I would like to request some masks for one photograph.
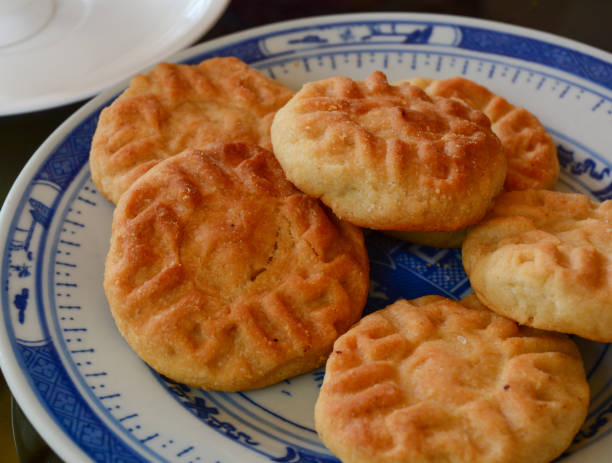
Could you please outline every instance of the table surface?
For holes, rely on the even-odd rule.
[[[197,42],[201,42],[245,29],[274,22],[311,16],[355,12],[389,11],[422,12],[468,16],[514,24],[556,34],[611,52],[612,48],[612,34],[607,26],[612,18],[612,0],[513,0],[406,0],[384,1],[350,0],[267,0],[265,8],[256,2],[245,0],[233,0],[216,25]],[[4,200],[12,184],[25,164],[38,147],[60,124],[86,102],[81,102],[42,111],[0,118],[0,144],[3,156],[2,168],[0,172],[0,204]],[[17,444],[17,452],[22,463],[60,461],[45,445],[14,402],[12,419],[14,438]],[[0,406],[0,433],[8,431],[1,424],[9,421],[11,412],[8,401],[1,401]],[[6,392],[6,385],[0,377],[0,392]]]

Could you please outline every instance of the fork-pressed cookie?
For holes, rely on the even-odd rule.
[[[410,301],[402,300],[365,317],[337,340],[326,366],[325,376],[315,408],[316,429],[324,443],[345,463],[548,463],[561,454],[569,445],[585,419],[589,400],[589,389],[581,356],[575,344],[566,336],[522,326],[487,309],[472,295],[460,302],[437,296],[427,296]]]
[[[114,213],[110,249],[106,261],[104,287],[117,327],[134,351],[154,369],[176,381],[207,389],[240,390],[262,387],[313,369],[324,363],[336,338],[360,318],[367,296],[369,283],[368,260],[361,229],[336,218],[316,200],[298,191],[287,180],[272,153],[254,145],[236,144],[209,145],[205,150],[189,150],[160,162],[137,180],[122,196]]]
[[[491,212],[483,222],[470,230],[462,248],[463,264],[472,286],[479,298],[491,309],[520,323],[538,328],[574,334],[597,341],[612,342],[612,200],[599,203],[591,201],[586,195],[544,190],[526,190],[506,193],[499,198]]]
[[[473,108],[480,110],[490,119],[493,132],[499,137],[508,161],[508,168],[504,186],[505,191],[529,189],[552,189],[557,182],[560,170],[555,143],[535,115],[521,107],[514,106],[503,97],[495,94],[485,87],[463,77],[454,77],[447,79],[412,78],[406,81],[420,87],[433,97],[458,98]],[[437,247],[460,247],[467,233],[467,228],[457,232],[432,234],[422,233],[395,232],[395,236],[414,243]]]
[[[434,231],[453,231],[479,221],[503,186],[506,172],[506,159],[500,141],[491,131],[489,121],[485,115],[454,99],[430,98],[424,91],[410,84],[390,85],[382,72],[375,72],[361,83],[346,77],[334,77],[306,84],[275,116],[271,129],[274,152],[287,176],[302,191],[319,198],[340,217],[360,226],[385,230]]]
[[[235,57],[207,59],[196,65],[161,63],[145,74],[135,76],[126,90],[101,112],[91,146],[90,161],[92,177],[102,194],[115,204],[121,194],[141,175],[158,162],[189,148],[202,148],[209,143],[226,142],[243,142],[257,144],[267,149],[271,148],[269,130],[275,112],[289,100],[293,92]]]
[[[491,127],[502,143],[508,160],[508,169],[504,187],[505,191],[529,189],[552,189],[558,180],[560,169],[555,143],[536,116],[524,108],[513,105],[503,97],[492,92],[487,88],[471,80],[461,77],[444,79],[412,78],[409,82],[425,90],[428,95],[434,97],[457,98],[474,108],[483,112],[491,120]]]

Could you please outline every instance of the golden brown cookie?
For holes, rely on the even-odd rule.
[[[491,128],[501,141],[508,159],[508,170],[504,188],[507,191],[530,189],[550,189],[557,183],[560,170],[555,143],[537,118],[524,108],[514,106],[501,96],[495,94],[485,87],[462,77],[437,80],[422,78],[412,78],[409,82],[422,88],[432,97],[458,98],[473,108],[482,111],[491,121]]]
[[[141,175],[159,161],[189,148],[202,148],[212,142],[243,142],[256,144],[271,149],[269,130],[275,112],[289,100],[293,93],[281,84],[269,79],[235,57],[207,59],[198,65],[186,65],[162,63],[146,74],[133,77],[129,87],[101,113],[91,147],[90,161],[92,177],[102,194],[113,203],[117,203],[120,195]]]
[[[136,353],[154,369],[176,381],[207,389],[240,390],[261,387],[310,370],[324,363],[336,338],[359,319],[367,297],[369,281],[367,255],[361,230],[336,218],[316,200],[301,193],[288,182],[272,153],[254,145],[236,144],[217,144],[200,151],[189,150],[160,162],[137,180],[122,196],[114,213],[110,250],[106,262],[104,286],[111,310],[119,330]]]
[[[506,191],[529,189],[551,189],[557,182],[560,170],[556,147],[553,140],[536,117],[524,108],[516,107],[500,96],[493,93],[483,86],[462,77],[455,77],[450,79],[437,80],[422,78],[413,78],[406,81],[420,87],[433,97],[458,98],[473,108],[481,111],[490,118],[492,131],[500,138],[508,160],[508,169],[504,187]],[[460,247],[467,233],[467,228],[456,232],[444,233],[394,232],[394,236],[416,244],[438,247]]]
[[[388,307],[367,316],[338,339],[327,363],[324,380],[315,409],[316,428],[324,443],[345,463],[391,463],[408,462],[431,463],[549,463],[568,447],[585,418],[589,399],[589,390],[580,353],[574,343],[566,336],[523,327],[488,310],[473,295],[459,302],[436,296],[428,296],[410,301],[401,300]]]
[[[340,217],[357,225],[376,229],[420,231],[453,231],[479,221],[503,186],[506,169],[506,160],[499,139],[491,132],[489,121],[485,115],[454,99],[430,98],[419,88],[410,84],[390,85],[382,72],[375,72],[361,83],[345,77],[335,77],[306,84],[276,115],[271,129],[274,151],[289,179],[307,194],[318,197]]]
[[[494,311],[528,326],[574,334],[597,341],[612,342],[612,201],[593,203],[586,195],[543,190],[527,190],[506,193],[499,198],[490,214],[482,223],[470,230],[463,246],[463,263],[473,288],[480,299]]]

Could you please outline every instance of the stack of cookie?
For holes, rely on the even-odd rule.
[[[161,64],[148,74],[134,78],[129,89],[102,112],[91,151],[92,176],[103,194],[117,204],[105,274],[105,290],[118,328],[135,351],[155,369],[177,381],[208,389],[239,390],[266,386],[328,363],[314,418],[322,440],[343,462],[549,462],[567,448],[585,417],[590,394],[579,351],[564,333],[612,342],[612,203],[592,204],[586,197],[550,191],[560,174],[553,141],[533,115],[467,79],[417,79],[390,84],[380,71],[359,82],[340,76],[306,84],[295,94],[234,58],[216,58],[194,66]],[[369,285],[368,260],[360,227],[393,233],[422,244],[463,247],[464,265],[476,294],[458,302],[435,296],[397,303],[360,320]]]
[[[337,218],[317,200],[302,193],[287,181],[270,148],[270,124],[275,113],[294,93],[234,58],[215,58],[194,66],[161,63],[148,74],[134,77],[129,88],[101,113],[90,153],[92,176],[102,194],[117,205],[114,214],[110,247],[106,263],[104,287],[116,325],[135,352],[153,368],[176,381],[203,388],[231,391],[263,387],[316,368],[325,362],[336,339],[361,317],[369,286],[369,263],[361,229]]]
[[[570,333],[601,341],[612,341],[612,225],[612,202],[597,206],[584,196],[548,191],[558,179],[559,167],[553,142],[535,116],[462,77],[440,81],[418,79],[392,84],[378,71],[361,83],[341,76],[307,84],[278,112],[271,127],[274,152],[289,179],[303,191],[322,200],[338,216],[360,226],[394,233],[404,238],[428,245],[459,245],[467,235],[463,248],[465,267],[477,295],[460,302],[434,297],[398,302],[363,319],[337,341],[328,363],[315,414],[316,427],[323,441],[343,462],[549,462],[566,449],[585,418],[590,394],[580,355],[572,340],[555,332]]]

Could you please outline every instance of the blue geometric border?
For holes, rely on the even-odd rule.
[[[40,346],[28,346],[18,343],[18,347],[23,359],[23,366],[30,373],[32,384],[59,426],[95,461],[101,463],[142,463],[147,461],[128,447],[124,445],[114,432],[110,431],[82,398],[69,377],[52,343]]]
[[[359,21],[339,22],[313,26],[305,26],[262,35],[256,38],[244,40],[238,46],[234,44],[218,48],[203,55],[199,55],[197,59],[219,56],[235,56],[247,62],[253,62],[291,54],[291,52],[267,53],[261,49],[260,43],[267,38],[303,31],[326,30],[331,28],[365,26],[373,28],[381,24],[389,24],[394,28],[398,25],[414,25],[428,27],[437,26],[456,27],[460,32],[460,42],[451,46],[455,48],[500,55],[534,62],[564,71],[603,86],[608,89],[612,89],[612,63],[575,50],[548,42],[511,33],[476,27],[432,21],[389,20],[387,21]],[[406,43],[413,45],[428,45],[427,40],[412,40],[408,38]],[[347,41],[341,46],[364,46],[362,41]],[[312,49],[322,50],[329,47],[320,44]],[[386,42],[382,41],[377,44],[396,44],[397,42]],[[198,61],[193,58],[185,62],[192,63]],[[340,44],[332,44],[329,48],[338,46]]]
[[[595,83],[600,84],[607,88],[612,90],[612,63],[604,61],[598,58],[547,42],[514,34],[473,27],[459,26],[462,34],[461,42],[456,47],[470,50],[496,54],[530,61],[549,66],[586,79]]]
[[[204,397],[196,397],[192,396],[190,387],[171,380],[161,375],[156,375],[159,382],[167,389],[171,396],[200,420],[224,436],[236,443],[269,458],[272,462],[297,463],[340,463],[336,457],[317,452],[295,445],[285,445],[285,455],[279,456],[272,455],[259,446],[260,443],[255,440],[248,434],[239,430],[232,424],[222,419],[222,410],[206,401]]]

